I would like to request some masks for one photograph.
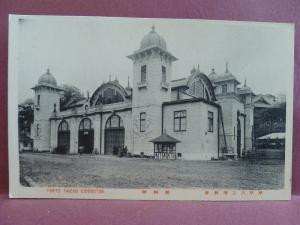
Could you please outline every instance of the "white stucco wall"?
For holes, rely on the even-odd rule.
[[[201,102],[195,102],[193,103],[189,103],[173,105],[169,105],[164,107],[164,128],[168,134],[177,139],[181,141],[181,142],[177,144],[177,153],[182,153],[182,159],[193,160],[209,160],[212,158],[218,158],[218,109],[214,106]],[[187,110],[187,118],[186,131],[174,131],[174,111],[179,111],[182,110]],[[213,112],[214,116],[214,127],[213,132],[208,132],[208,111]]]
[[[32,126],[32,133],[31,135],[33,139],[33,146],[34,150],[43,151],[51,151],[50,139],[51,135],[50,120],[49,120],[53,113],[54,108],[54,104],[56,104],[56,110],[60,111],[59,110],[59,92],[55,89],[44,87],[40,87],[35,90],[34,109],[34,122]],[[38,94],[40,97],[40,102],[38,105]],[[39,127],[39,129],[36,128]]]

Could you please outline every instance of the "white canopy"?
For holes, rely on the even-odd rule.
[[[282,133],[271,133],[258,138],[259,140],[266,139],[285,139],[285,132],[280,132]]]

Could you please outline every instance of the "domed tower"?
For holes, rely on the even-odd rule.
[[[52,74],[51,74],[49,69],[47,69],[46,73],[40,76],[39,80],[37,85],[32,88],[35,92],[34,103],[34,122],[32,126],[31,133],[33,140],[33,146],[34,150],[39,151],[50,151],[50,119],[55,113],[60,111],[60,92],[63,89],[58,88],[56,80]]]
[[[171,84],[172,62],[178,59],[171,54],[171,53],[167,51],[167,45],[165,39],[155,31],[155,27],[153,25],[151,31],[143,37],[139,49],[128,56],[133,62],[133,74],[132,105],[133,127],[135,135],[138,135],[134,139],[142,140],[143,146],[138,147],[135,144],[135,149],[136,153],[142,152],[147,153],[145,149],[149,147],[149,151],[153,152],[153,146],[149,141],[157,136],[161,135],[161,130],[162,118],[161,113],[162,103],[171,100],[171,89],[170,82]]]
[[[213,84],[214,80],[218,77],[218,75],[215,71],[214,67],[213,66],[212,70],[208,76],[208,77]]]

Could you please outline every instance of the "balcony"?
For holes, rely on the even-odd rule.
[[[142,81],[144,82],[138,82],[137,85],[138,89],[145,88],[147,88],[148,84],[148,82],[146,81]]]

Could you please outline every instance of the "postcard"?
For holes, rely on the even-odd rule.
[[[243,200],[289,200],[291,196],[292,134],[293,120],[294,34],[294,24],[186,19],[127,18],[113,17],[44,16],[20,15],[9,15],[8,123],[9,127],[9,172],[10,198],[62,198],[148,200],[193,200],[216,201]]]

